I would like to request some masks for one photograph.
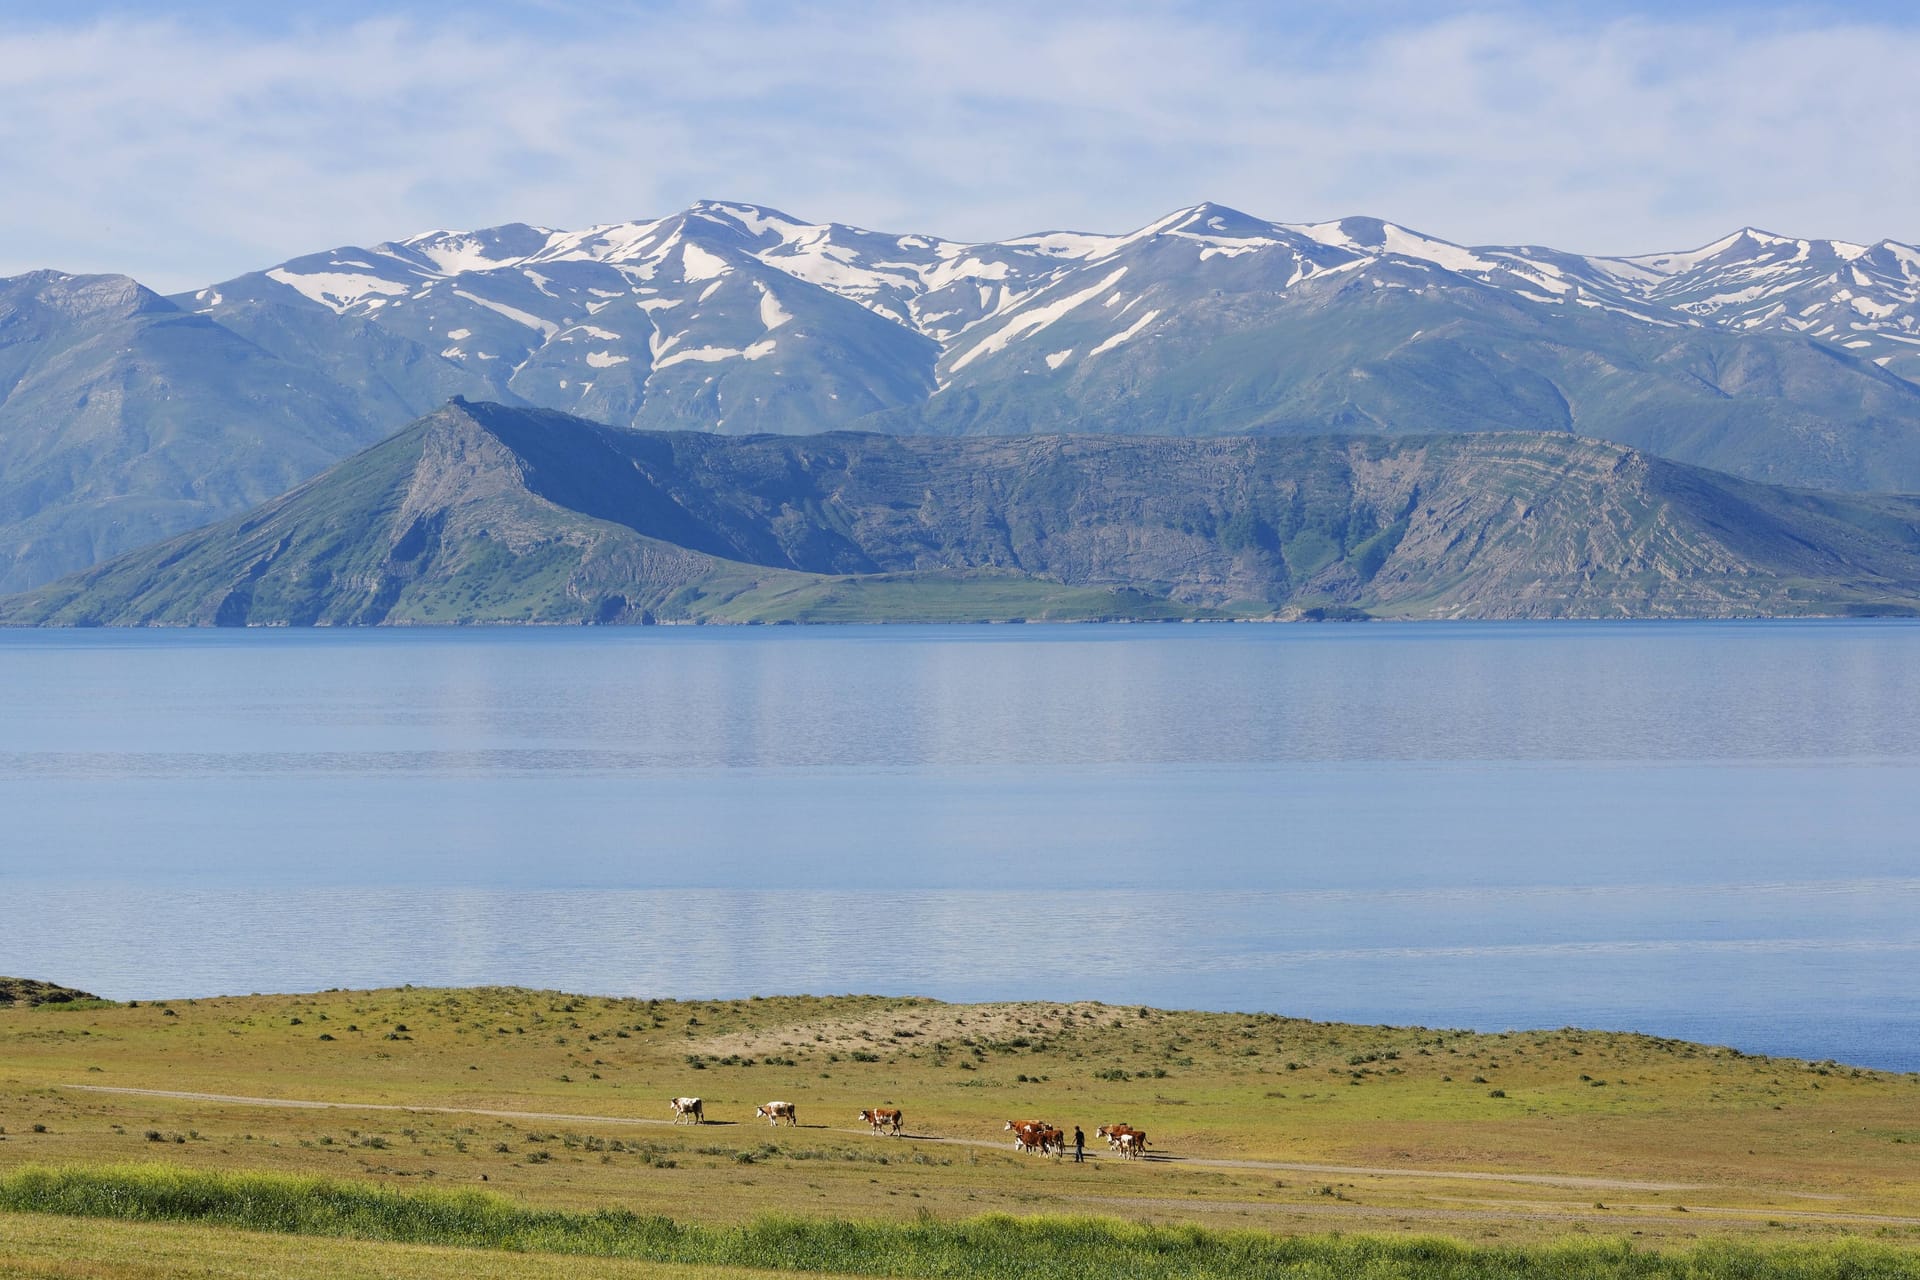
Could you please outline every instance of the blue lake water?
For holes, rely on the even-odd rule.
[[[1073,998],[1491,1029],[1574,1024],[1682,1036],[1766,1051],[1920,1071],[1920,624],[1844,623],[529,630],[350,632],[0,632],[0,972],[50,978],[123,998],[376,985],[507,982],[641,996],[870,991],[960,999]]]

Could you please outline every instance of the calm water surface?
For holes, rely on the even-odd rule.
[[[0,632],[0,969],[138,998],[378,984],[508,982],[642,996],[871,991],[959,998],[1083,998],[1489,1029],[1576,1024],[1708,1039],[1749,1049],[1920,1070],[1920,626],[1895,623],[703,629],[232,633]]]

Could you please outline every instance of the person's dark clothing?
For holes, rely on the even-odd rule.
[[[1074,1133],[1075,1159],[1076,1163],[1084,1161],[1084,1136],[1082,1130],[1077,1126]]]

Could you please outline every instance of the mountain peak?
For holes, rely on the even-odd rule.
[[[544,249],[555,235],[551,229],[516,222],[472,231],[432,230],[378,247],[426,267],[438,274],[453,275],[516,265]]]
[[[1272,234],[1273,224],[1225,205],[1210,201],[1204,201],[1198,204],[1177,210],[1148,225],[1130,239],[1166,234],[1237,239],[1263,238]]]
[[[1620,260],[1663,275],[1683,274],[1722,257],[1749,255],[1788,245],[1806,246],[1807,242],[1795,240],[1747,225],[1710,243],[1691,250],[1666,252],[1624,258]]]
[[[0,305],[16,312],[27,310],[68,321],[108,319],[179,310],[176,304],[122,274],[71,274],[51,269],[41,269],[0,280]]]
[[[725,217],[747,225],[758,223],[777,223],[793,226],[811,225],[777,208],[740,201],[709,199],[699,199],[689,206],[687,213]]]

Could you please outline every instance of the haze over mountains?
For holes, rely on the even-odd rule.
[[[0,283],[0,589],[19,589],[253,504],[459,396],[557,409],[621,427],[796,435],[847,427],[914,435],[1009,435],[1061,431],[1132,435],[1295,435],[1567,430],[1752,478],[1837,490],[1920,490],[1920,249],[1890,240],[1869,246],[1740,232],[1695,252],[1605,259],[1540,248],[1462,248],[1377,219],[1282,225],[1209,204],[1181,210],[1128,235],[1044,234],[978,245],[805,222],[758,206],[705,202],[665,219],[560,232],[517,225],[321,252],[165,300],[122,278],[35,273]]]

